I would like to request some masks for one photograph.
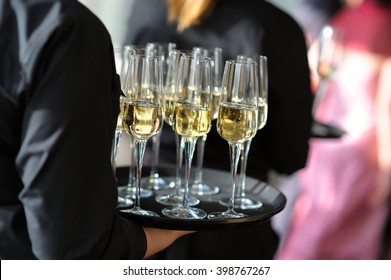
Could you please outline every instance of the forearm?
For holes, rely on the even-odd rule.
[[[146,236],[147,242],[147,249],[144,258],[145,259],[161,251],[171,245],[174,241],[183,236],[192,233],[193,231],[166,230],[162,229],[150,228],[145,227],[144,230]]]

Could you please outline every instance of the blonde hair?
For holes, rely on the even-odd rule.
[[[167,0],[168,10],[168,22],[177,22],[177,30],[180,32],[189,27],[198,25],[206,18],[207,18],[212,11],[216,0]]]

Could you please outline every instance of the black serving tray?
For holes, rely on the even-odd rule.
[[[155,195],[159,194],[172,192],[172,190],[166,191],[156,191],[154,196],[146,199],[141,199],[140,205],[143,209],[155,211],[161,217],[155,217],[141,216],[119,211],[124,218],[129,219],[146,227],[166,229],[187,230],[201,231],[202,230],[221,230],[238,228],[268,221],[270,218],[284,209],[286,202],[285,196],[277,189],[261,181],[248,177],[246,180],[246,192],[248,196],[260,200],[263,204],[259,209],[244,210],[236,209],[236,211],[247,214],[247,218],[233,219],[211,220],[207,218],[199,220],[190,220],[176,219],[165,217],[160,211],[167,206],[159,204],[155,200]],[[196,207],[202,209],[208,213],[219,211],[224,211],[228,208],[220,204],[219,200],[230,195],[229,179],[230,175],[229,172],[218,170],[204,168],[203,178],[205,183],[213,186],[217,185],[220,189],[219,194],[208,196],[197,196],[201,201]],[[159,168],[160,177],[174,179],[173,175],[175,172],[175,167],[171,166],[163,166]],[[125,184],[128,177],[129,167],[117,168],[117,176],[120,183]],[[144,167],[144,176],[148,176],[149,172],[149,167]]]

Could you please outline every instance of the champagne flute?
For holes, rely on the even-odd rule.
[[[119,76],[121,89],[124,93],[126,89],[126,83],[130,56],[132,53],[131,49],[126,47],[122,47],[120,48],[114,48],[114,55],[115,61],[116,71]],[[116,158],[123,130],[122,125],[122,113],[123,95],[120,98],[120,112],[117,118],[117,123],[114,136],[112,145],[111,160],[112,166],[115,174],[116,172]],[[128,207],[132,206],[134,202],[130,196],[126,197],[118,195],[117,207],[121,208],[122,207]]]
[[[194,152],[197,139],[205,135],[210,131],[212,115],[212,97],[210,89],[211,83],[210,59],[196,54],[188,56],[182,56],[180,61],[179,74],[175,95],[175,123],[173,127],[176,133],[180,134],[183,138],[185,143],[185,182],[182,205],[163,208],[162,212],[166,217],[181,219],[202,219],[207,216],[206,212],[201,209],[189,206],[188,202],[189,182],[192,159]]]
[[[329,25],[325,25],[322,29],[319,39],[319,45],[317,63],[317,72],[319,76],[320,81],[317,93],[315,94],[312,111],[314,116],[319,105],[324,97],[328,82],[332,77],[339,65],[342,60],[343,54],[343,32],[337,28],[335,28]]]
[[[330,138],[339,138],[347,132],[333,125],[320,122],[316,120],[316,113],[320,104],[321,104],[325,97],[327,90],[329,80],[332,78],[342,60],[344,54],[343,39],[343,31],[337,28],[335,28],[329,25],[325,25],[322,29],[319,39],[317,62],[317,72],[320,80],[318,88],[313,101],[312,113],[314,120],[311,129],[311,137]]]
[[[125,91],[125,85],[128,67],[129,61],[129,57],[131,53],[130,49],[124,48],[114,48],[114,54],[116,71],[119,76],[121,88],[122,91]],[[115,161],[119,145],[121,134],[122,136],[122,119],[120,113],[117,119],[117,123],[114,137],[112,145],[111,160],[112,166],[115,173],[116,163]],[[120,98],[120,105],[122,100]]]
[[[251,198],[246,195],[245,187],[246,181],[246,171],[248,155],[252,140],[250,139],[242,143],[240,161],[240,183],[235,195],[235,208],[240,209],[254,209],[262,207],[263,203],[259,200]],[[258,130],[262,129],[266,125],[267,117],[268,103],[267,99],[268,95],[268,79],[267,60],[267,56],[259,56],[258,60],[259,62],[259,77],[260,87],[258,101]],[[224,198],[219,201],[222,205],[228,206],[229,202],[229,198]],[[245,59],[245,55],[237,58],[237,60]]]
[[[258,128],[258,106],[259,84],[258,64],[251,60],[247,60],[240,61],[232,60],[226,61],[222,84],[222,92],[224,93],[219,108],[219,112],[217,120],[217,132],[228,142],[231,162],[231,172],[230,181],[232,189],[227,211],[222,212],[213,212],[208,215],[208,219],[220,219],[243,218],[248,215],[235,211],[236,177],[237,168],[241,151],[242,143],[254,137]]]
[[[159,190],[168,189],[173,187],[160,176],[158,171],[159,155],[160,147],[161,129],[160,132],[152,136],[152,160],[151,165],[150,176],[142,180],[142,185],[151,189],[155,190]],[[163,80],[165,82],[168,65],[168,56],[170,52],[176,48],[176,44],[172,43],[148,42],[145,48],[148,55],[157,56],[161,56],[163,63]]]
[[[173,127],[175,123],[175,116],[174,112],[175,106],[175,90],[177,81],[180,62],[180,57],[188,55],[186,56],[192,55],[193,51],[175,49],[171,51],[167,61],[168,67],[164,89],[163,102],[164,119],[167,124]],[[181,173],[182,169],[183,154],[184,148],[184,139],[177,133],[175,133],[176,149],[176,172],[175,181],[169,183],[174,186],[174,191],[171,193],[163,195],[157,195],[155,199],[158,203],[168,206],[174,206],[181,205],[183,198]],[[188,194],[188,206],[194,206],[200,203],[199,199]]]
[[[212,86],[213,104],[213,109],[212,120],[217,119],[218,107],[220,102],[221,94],[222,63],[223,58],[222,49],[218,47],[212,48],[194,47],[193,51],[211,59]],[[209,186],[203,182],[203,165],[205,144],[207,137],[206,135],[199,138],[197,142],[197,158],[195,174],[195,178],[193,183],[190,187],[190,192],[197,195],[211,195],[215,194],[219,192],[219,186]]]
[[[134,206],[130,209],[121,210],[133,214],[158,217],[158,213],[142,209],[140,205],[140,194],[141,186],[142,166],[146,144],[148,139],[160,131],[163,122],[161,97],[162,93],[162,60],[160,57],[140,55],[132,55],[130,59],[129,72],[129,84],[128,88],[129,96],[124,98],[123,117],[123,127],[126,132],[132,135],[136,145],[136,170],[136,181],[137,191]]]
[[[132,135],[130,135],[129,144],[130,144],[129,171],[128,181],[126,185],[118,186],[118,203],[117,208],[124,208],[133,206],[133,201],[136,197],[137,189],[135,182],[136,172],[136,164],[135,143]],[[123,91],[126,97],[130,96],[131,93],[127,83],[128,83],[129,79],[129,65],[130,55],[134,54],[145,55],[146,51],[144,47],[139,45],[125,45],[123,49],[129,52],[129,56],[127,64],[122,66],[121,69],[126,69],[126,75],[124,80],[121,79],[121,83],[124,87]],[[141,198],[146,198],[152,196],[153,192],[149,189],[141,188],[139,194]],[[122,112],[117,122],[117,127],[122,127]],[[121,111],[123,111],[123,100],[121,97],[120,101],[121,107]]]

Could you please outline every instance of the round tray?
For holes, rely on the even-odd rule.
[[[246,180],[246,194],[250,197],[261,201],[263,205],[259,208],[255,209],[244,210],[236,209],[236,211],[247,214],[247,217],[238,219],[230,219],[212,220],[207,218],[199,220],[191,220],[175,219],[166,217],[161,213],[162,209],[166,207],[155,201],[155,195],[146,199],[141,199],[140,205],[143,209],[155,211],[161,217],[152,217],[135,215],[130,213],[123,212],[119,209],[122,216],[144,226],[165,229],[188,230],[193,230],[197,231],[204,230],[221,230],[238,228],[268,221],[270,218],[284,209],[286,202],[286,198],[280,191],[264,182],[248,177]],[[213,186],[218,186],[220,190],[218,194],[206,196],[197,196],[201,202],[195,207],[202,209],[208,213],[219,211],[224,211],[228,208],[220,204],[218,200],[229,196],[230,192],[229,181],[229,172],[218,170],[204,168],[203,175],[204,183]],[[159,173],[162,178],[173,179],[172,175],[175,171],[175,167],[159,167]],[[122,183],[127,182],[120,178],[128,178],[128,168],[119,168],[117,171],[117,176]],[[169,193],[173,190],[163,191],[155,192],[155,194]],[[149,168],[145,166],[145,172],[144,176],[148,176]]]

